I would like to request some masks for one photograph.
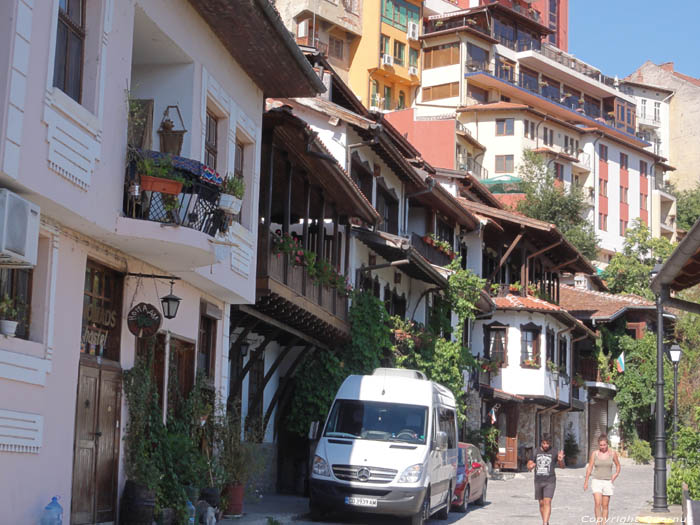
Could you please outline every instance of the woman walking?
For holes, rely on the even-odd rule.
[[[589,476],[593,475],[591,486],[594,499],[594,510],[596,519],[596,523],[606,523],[608,518],[609,506],[610,498],[614,493],[613,483],[620,473],[621,467],[617,453],[609,448],[608,438],[605,434],[601,434],[598,440],[599,449],[591,454],[585,476],[584,487],[584,492],[588,487]],[[612,473],[613,462],[616,467],[616,473]]]

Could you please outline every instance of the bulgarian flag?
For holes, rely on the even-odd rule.
[[[620,373],[624,372],[625,369],[624,352],[619,355],[620,356],[616,359],[616,363],[617,371]]]

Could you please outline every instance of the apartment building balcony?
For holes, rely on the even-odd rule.
[[[433,244],[429,242],[431,240],[420,236],[415,233],[411,233],[411,244],[416,250],[416,251],[431,263],[435,265],[444,267],[448,266],[452,259],[448,254],[441,250]]]
[[[350,33],[352,36],[361,36],[362,30],[361,4],[360,0],[341,0],[329,1],[323,0],[319,2],[318,0],[294,0],[288,3],[293,10],[291,14],[295,20],[300,21],[304,19],[311,19],[316,18],[316,22],[319,26],[323,22],[326,26],[330,24]]]
[[[466,171],[479,179],[489,179],[489,174],[488,170],[484,168],[479,162],[475,161],[473,157],[469,156],[457,155],[457,169],[460,171]]]
[[[658,115],[654,115],[647,112],[637,111],[637,122],[640,127],[643,127],[656,129],[660,127],[661,125],[660,119]]]
[[[324,42],[319,38],[308,35],[304,37],[297,37],[296,41],[299,46],[311,47],[315,49],[324,56],[328,57],[329,46],[328,42]]]
[[[197,268],[217,263],[214,237],[227,226],[225,215],[219,208],[221,178],[198,161],[177,156],[171,156],[171,164],[160,173],[172,178],[177,177],[182,183],[179,188],[172,189],[164,187],[175,181],[157,177],[150,181],[139,165],[144,163],[135,157],[128,163],[124,185],[123,206],[123,216],[117,218],[115,237],[111,242],[123,250],[165,270],[174,271],[183,269],[183,261],[187,261],[187,268]],[[166,157],[161,152],[143,151],[139,153],[141,159],[158,162]]]
[[[590,172],[591,170],[591,158],[590,154],[583,152],[573,152],[576,160],[573,164],[573,168],[577,171]]]
[[[549,44],[543,43],[540,49],[534,48],[526,50],[520,50],[517,56],[519,63],[558,80],[591,96],[602,98],[613,96],[622,98],[629,102],[634,103],[634,99],[615,88],[615,80],[602,74],[599,70],[585,63]]]

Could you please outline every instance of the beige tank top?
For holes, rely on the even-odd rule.
[[[613,458],[613,454],[611,450],[605,458],[599,456],[599,452],[597,450],[595,453],[593,474],[592,475],[593,479],[604,480],[611,480],[612,476]]]

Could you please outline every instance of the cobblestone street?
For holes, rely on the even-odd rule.
[[[533,525],[541,524],[537,503],[533,498],[533,483],[532,474],[519,473],[512,479],[505,481],[490,480],[488,491],[487,505],[483,507],[471,506],[466,514],[451,512],[447,523],[463,525],[508,525],[512,524]],[[653,487],[653,465],[635,465],[630,461],[623,458],[621,475],[615,484],[615,494],[611,499],[610,518],[617,517],[612,523],[634,523],[640,509],[651,500]],[[593,523],[593,500],[590,490],[583,492],[584,467],[557,470],[557,488],[553,502],[551,525],[570,525],[578,523]],[[338,524],[399,525],[403,520],[382,517],[370,518],[360,515],[336,518],[326,523]],[[430,519],[429,524],[436,525],[443,522]],[[309,524],[313,522],[303,520],[295,523]]]

